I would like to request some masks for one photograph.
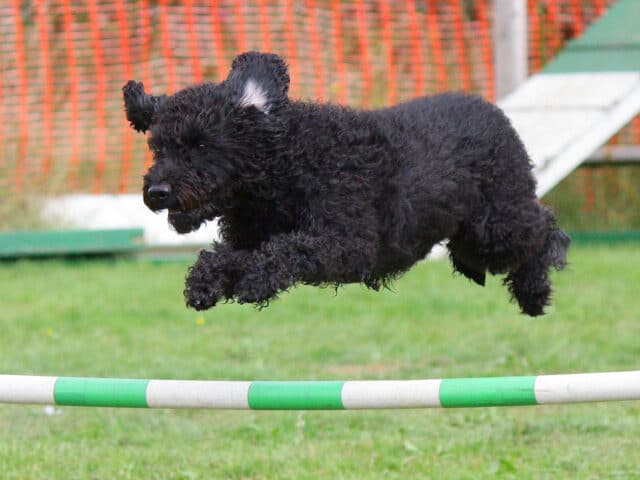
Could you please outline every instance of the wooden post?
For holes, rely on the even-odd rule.
[[[493,33],[495,72],[496,96],[498,100],[512,92],[527,79],[528,74],[527,13],[527,5],[526,0],[493,0],[493,16],[494,20]]]

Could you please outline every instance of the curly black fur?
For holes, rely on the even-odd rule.
[[[505,115],[495,106],[478,97],[459,93],[441,94],[374,111],[362,111],[336,105],[294,101],[287,97],[289,79],[285,63],[277,55],[249,52],[236,57],[227,79],[220,84],[206,83],[190,87],[168,97],[147,95],[139,83],[129,82],[124,88],[127,117],[137,130],[150,129],[149,145],[156,159],[144,179],[145,202],[152,210],[169,209],[169,222],[181,233],[196,229],[204,222],[218,216],[222,241],[213,245],[212,251],[203,251],[188,273],[185,292],[187,305],[204,310],[225,299],[264,305],[297,282],[315,285],[361,282],[376,290],[426,256],[435,244],[447,239],[453,269],[483,286],[486,272],[506,275],[505,283],[525,314],[540,315],[551,294],[548,269],[564,267],[569,238],[557,227],[553,215],[537,202],[529,155]],[[160,185],[170,194],[160,196],[152,194],[153,186]]]

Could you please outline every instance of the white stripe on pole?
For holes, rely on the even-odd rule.
[[[146,397],[148,406],[152,408],[210,408],[249,409],[248,392],[251,381],[207,381],[157,380],[151,380],[147,386]]]
[[[431,379],[429,380],[411,380],[395,381],[391,380],[367,381],[348,381],[344,383],[342,391],[342,402],[345,409],[388,408],[405,408],[440,407],[439,391],[441,379]]]
[[[565,403],[603,401],[612,400],[631,400],[640,398],[640,371],[631,371],[629,372],[616,372],[556,375],[541,375],[536,378],[534,389],[537,402],[541,404],[550,403]]]
[[[57,377],[51,376],[33,376],[11,375],[0,375],[0,403],[18,403],[45,404],[54,405],[54,388]]]

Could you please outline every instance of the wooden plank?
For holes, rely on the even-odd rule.
[[[610,47],[612,48],[600,49],[568,50],[549,63],[544,69],[544,73],[553,74],[559,73],[574,72],[634,71],[636,72],[640,70],[640,48]]]
[[[94,254],[125,253],[135,251],[142,247],[143,230],[138,228],[131,229],[91,230],[67,230],[33,231],[0,232],[0,258],[40,257],[49,256],[64,256]]]
[[[594,231],[570,232],[569,235],[573,243],[574,242],[584,244],[613,244],[631,242],[640,242],[640,230],[628,230],[626,231]]]
[[[611,164],[637,164],[640,160],[640,145],[608,145],[599,149],[588,158],[585,163],[590,164],[602,165]]]
[[[511,95],[498,103],[505,110],[516,108],[531,108],[535,109],[554,108],[572,109],[603,108],[609,107],[620,101],[633,90],[640,79],[640,74],[636,73],[616,72],[608,73],[570,73],[554,75],[540,74],[531,77],[528,82]]]
[[[545,109],[535,110],[525,110],[514,109],[505,111],[520,136],[536,168],[543,166],[552,158],[559,154],[564,148],[574,140],[586,129],[596,123],[602,114],[601,110],[549,110]]]
[[[618,0],[610,6],[605,14],[599,19],[581,36],[570,42],[566,48],[573,49],[612,46],[619,48],[627,46],[640,47],[640,31],[638,28],[638,22],[640,18],[640,2],[637,0]]]
[[[572,171],[632,119],[640,112],[640,81],[635,89],[625,99],[603,113],[595,124],[586,129],[541,169],[536,170],[538,196],[542,196]]]

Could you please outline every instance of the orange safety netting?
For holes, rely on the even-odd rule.
[[[140,178],[150,160],[144,140],[129,128],[122,112],[121,86],[129,79],[143,80],[148,91],[170,93],[196,81],[223,79],[235,54],[250,49],[271,51],[284,55],[291,69],[291,97],[330,100],[363,107],[375,107],[446,89],[465,89],[494,99],[491,0],[427,0],[400,2],[385,0],[170,1],[166,0],[4,0],[0,6],[0,188],[22,190],[30,186],[53,192],[71,191],[122,192],[139,190]],[[564,44],[600,15],[612,0],[528,0],[531,72],[539,70]],[[640,143],[640,125],[635,121],[630,138]]]

